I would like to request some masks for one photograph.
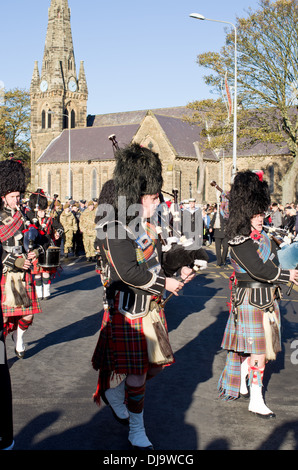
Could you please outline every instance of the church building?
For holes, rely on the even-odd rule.
[[[34,67],[30,90],[31,104],[31,190],[41,187],[50,197],[57,193],[61,202],[71,198],[76,200],[83,199],[89,200],[98,197],[103,184],[112,177],[115,162],[112,144],[109,137],[114,134],[120,147],[135,141],[159,153],[163,164],[164,191],[171,193],[173,189],[178,189],[179,200],[195,197],[198,203],[217,202],[218,192],[210,183],[213,179],[222,187],[228,190],[232,172],[232,154],[223,156],[221,151],[217,153],[209,151],[201,152],[199,144],[200,135],[199,128],[186,122],[185,118],[191,111],[185,107],[178,107],[135,111],[91,116],[87,116],[88,89],[83,60],[77,72],[71,26],[71,17],[68,0],[52,0],[48,13],[48,24],[41,71],[36,60]],[[289,154],[287,149],[281,152],[272,146],[269,153],[265,146],[257,143],[256,147],[237,154],[237,169],[263,170],[271,186],[271,193],[279,199],[282,191],[278,184],[279,169],[289,165]]]

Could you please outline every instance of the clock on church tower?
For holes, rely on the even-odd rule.
[[[62,131],[69,126],[67,116],[71,117],[71,128],[79,128],[86,127],[88,91],[83,61],[80,64],[79,74],[77,75],[72,35],[70,10],[67,0],[52,0],[48,13],[48,25],[45,43],[42,65],[40,74],[37,60],[35,64],[30,88],[31,102],[31,170],[34,174],[35,163],[54,138],[59,136]]]

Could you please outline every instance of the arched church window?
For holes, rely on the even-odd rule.
[[[71,112],[71,128],[75,128],[76,123],[75,121],[76,115],[75,117],[75,112],[73,109]]]
[[[51,118],[52,114],[51,116],[51,111],[49,108],[48,113],[48,129],[51,129]]]
[[[91,198],[93,199],[98,197],[97,192],[97,173],[96,169],[93,169],[92,174],[91,191]]]
[[[55,192],[59,195],[61,195],[61,171],[59,168],[56,172],[55,183]]]
[[[270,164],[268,169],[269,171],[269,189],[271,194],[274,193],[274,168],[273,164]]]
[[[52,185],[50,184],[52,183],[51,180],[51,173],[52,172],[48,171],[47,178],[47,193],[50,194],[51,194]]]
[[[41,119],[42,129],[45,129],[46,125],[46,114],[44,109],[42,112]]]
[[[68,118],[69,114],[67,109],[64,110],[63,121],[63,129],[68,129]]]
[[[79,191],[78,195],[79,199],[83,199],[84,197],[84,175],[83,170],[81,167],[78,172],[78,185],[77,190]]]

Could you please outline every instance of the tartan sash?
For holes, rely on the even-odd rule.
[[[0,225],[0,239],[1,243],[3,243],[15,235],[20,228],[22,227],[23,221],[20,213],[18,212],[17,212],[11,217],[6,218],[7,222],[6,224],[4,219],[4,221],[2,221],[3,225]]]
[[[264,262],[266,262],[268,259],[271,253],[271,243],[270,239],[267,234],[263,231],[261,234],[261,237],[259,241],[259,247],[257,251],[259,256],[262,260]]]

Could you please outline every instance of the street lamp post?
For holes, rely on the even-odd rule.
[[[52,111],[47,112],[50,114],[63,116],[68,118],[68,122],[69,140],[68,144],[69,150],[68,154],[69,178],[69,199],[70,199],[72,195],[71,194],[71,134],[70,130],[71,130],[70,122],[70,118],[68,114],[61,113],[57,113]]]
[[[235,60],[234,69],[235,67],[234,76],[234,112],[233,135],[233,163],[232,176],[232,180],[234,179],[237,169],[237,29],[233,23],[224,21],[211,19],[207,18],[200,14],[197,13],[193,13],[188,16],[196,19],[209,21],[227,24],[231,25],[234,29],[235,37],[235,43],[234,41],[235,49]]]

